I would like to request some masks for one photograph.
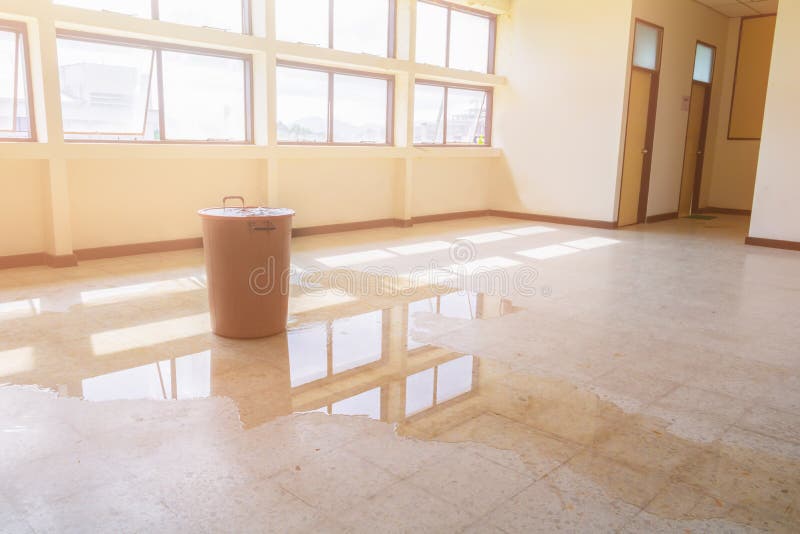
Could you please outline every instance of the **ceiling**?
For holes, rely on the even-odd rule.
[[[778,0],[695,0],[700,3],[706,5],[718,12],[729,17],[733,17],[752,16],[762,14],[776,14],[778,7]]]

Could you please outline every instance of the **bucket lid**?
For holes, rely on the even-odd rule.
[[[207,218],[230,218],[234,219],[288,217],[295,215],[295,211],[290,209],[284,208],[252,207],[215,207],[198,210],[198,214],[202,217]]]

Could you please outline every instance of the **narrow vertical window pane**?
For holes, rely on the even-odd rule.
[[[697,44],[694,74],[693,80],[706,83],[711,83],[713,74],[713,70],[715,50],[711,47],[701,44]]]
[[[416,62],[440,66],[445,66],[447,57],[447,26],[448,10],[443,7],[422,2],[417,4],[417,25]]]
[[[16,114],[15,107],[16,101],[15,88],[19,85],[16,81],[19,71],[17,64],[17,32],[0,31],[0,136],[7,137],[16,130]]]
[[[24,40],[24,36],[20,34],[17,45],[17,86],[16,99],[17,105],[16,112],[15,137],[27,138],[31,137],[33,126],[31,120],[30,109],[31,103],[27,77],[28,67]]]
[[[289,42],[297,42],[325,47],[329,47],[329,0],[276,0],[275,7],[276,14],[275,19],[277,39]]]
[[[658,63],[658,58],[660,39],[660,33],[659,29],[649,25],[637,21],[635,31],[633,65],[652,70],[656,70]]]
[[[449,88],[448,92],[447,129],[447,143],[482,145],[486,144],[487,93],[483,91]]]
[[[159,19],[164,21],[196,26],[220,29],[239,33],[243,33],[243,7],[242,0],[159,0]]]
[[[326,142],[328,137],[328,73],[309,70],[284,67],[277,67],[277,104],[278,140],[286,142]]]
[[[387,80],[339,74],[334,74],[334,100],[333,104],[334,116],[333,132],[334,136],[334,142],[351,143],[387,143],[387,95],[388,85]]]
[[[239,59],[218,57],[179,52],[163,51],[165,129],[166,139],[177,140],[243,141],[247,138],[246,115],[245,61]]]
[[[488,18],[453,10],[451,14],[450,52],[449,64],[450,68],[487,73],[488,67],[490,28],[490,22]]]
[[[335,0],[334,7],[333,44],[335,49],[359,53],[386,56],[388,49],[389,0]]]
[[[414,144],[442,144],[444,140],[444,105],[445,91],[444,87],[428,85],[417,84],[415,88],[414,117]]]
[[[158,138],[157,132],[148,127],[149,103],[153,87],[155,54],[152,49],[131,47],[58,38],[58,55],[64,135],[69,139],[138,140]]]
[[[140,17],[147,18],[151,18],[151,0],[54,0],[55,4],[65,5],[87,9],[102,11],[108,11]]]

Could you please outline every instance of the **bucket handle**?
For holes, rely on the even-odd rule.
[[[245,201],[244,197],[240,196],[227,196],[222,199],[223,209],[227,209],[229,207],[225,204],[231,200],[239,200],[242,204],[241,208],[244,209],[245,205]]]

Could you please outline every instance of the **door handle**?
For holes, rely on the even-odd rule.
[[[645,149],[642,150],[642,153],[646,155],[647,154],[649,154],[649,150],[645,148]]]
[[[703,151],[699,151],[698,150],[697,155],[702,155],[703,153]]]

